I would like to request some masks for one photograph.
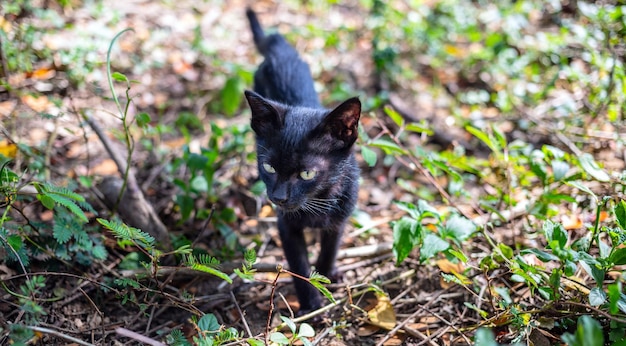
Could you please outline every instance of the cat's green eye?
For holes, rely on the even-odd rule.
[[[317,172],[313,170],[304,170],[300,172],[300,177],[304,180],[310,180],[314,178],[316,176]]]
[[[274,173],[276,172],[274,167],[267,163],[263,163],[262,165],[263,169],[269,173]]]

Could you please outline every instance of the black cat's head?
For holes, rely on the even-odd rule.
[[[266,99],[250,90],[245,93],[252,112],[251,126],[256,135],[259,175],[266,185],[268,196],[272,202],[284,211],[291,212],[300,210],[316,214],[334,207],[345,190],[345,184],[356,184],[355,172],[358,172],[351,149],[358,136],[358,122],[360,117],[361,105],[358,98],[351,98],[332,110],[317,109],[285,105]]]

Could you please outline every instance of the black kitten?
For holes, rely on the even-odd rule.
[[[355,206],[357,197],[359,170],[351,149],[358,135],[357,130],[361,107],[359,98],[351,98],[332,110],[327,110],[320,105],[308,65],[300,59],[297,53],[280,34],[265,35],[254,12],[248,8],[247,13],[256,46],[265,59],[256,72],[254,78],[254,88],[257,93],[246,90],[245,94],[252,112],[251,126],[256,134],[258,165],[259,175],[266,185],[268,197],[277,207],[279,231],[285,255],[291,271],[306,277],[310,276],[310,268],[303,230],[306,226],[321,229],[321,251],[315,267],[318,272],[332,279],[336,278],[335,260],[345,224]],[[295,278],[294,282],[300,305],[300,313],[321,307],[320,293],[307,282]]]

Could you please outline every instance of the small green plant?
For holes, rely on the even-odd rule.
[[[167,344],[173,346],[186,346],[199,345],[214,346],[223,345],[230,342],[241,340],[241,336],[237,330],[233,328],[225,328],[219,324],[214,314],[204,314],[199,320],[194,317],[191,321],[196,330],[197,334],[192,337],[193,344],[186,339],[181,330],[176,329],[169,334],[166,338]]]
[[[397,263],[401,263],[416,246],[420,248],[420,261],[423,262],[434,257],[441,252],[449,257],[466,262],[468,257],[462,252],[462,243],[470,238],[476,231],[476,226],[469,220],[457,214],[452,214],[445,218],[434,208],[421,199],[417,205],[410,203],[399,203],[395,205],[409,214],[393,223],[394,244],[393,248]]]
[[[299,327],[289,318],[284,316],[280,316],[280,317],[284,324],[288,327],[291,332],[291,337],[286,336],[284,333],[277,331],[270,334],[270,341],[271,341],[279,345],[293,345],[297,342],[301,343],[304,345],[313,345],[309,339],[315,336],[315,331],[309,324],[305,323],[301,323]]]

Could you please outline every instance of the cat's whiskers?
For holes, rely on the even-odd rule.
[[[338,199],[309,198],[305,201],[301,207],[303,211],[316,215],[322,215],[333,209],[336,210],[340,209],[337,203]]]

